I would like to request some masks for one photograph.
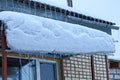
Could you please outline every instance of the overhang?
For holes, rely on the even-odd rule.
[[[8,11],[2,11],[4,12],[0,12],[0,20],[2,20],[6,25],[6,32],[7,46],[13,51],[17,52],[36,53],[51,53],[68,54],[89,54],[100,53],[104,54],[113,53],[115,49],[114,45],[114,41],[112,37],[106,33],[103,32],[98,30],[88,28],[84,26],[80,25],[72,24],[65,22],[63,22],[46,18],[20,13]]]

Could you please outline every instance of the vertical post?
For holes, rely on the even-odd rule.
[[[22,72],[21,74],[22,70],[20,65],[19,67],[19,77],[18,75],[19,79],[20,80],[22,80]]]
[[[65,58],[61,59],[61,65],[60,63],[62,71],[61,74],[61,79],[64,80],[65,80],[64,73],[64,71],[63,60]]]
[[[109,67],[107,55],[105,55],[106,69],[107,79],[107,80],[111,80],[109,78]]]
[[[4,25],[0,26],[3,27],[3,30],[1,30],[2,32],[1,36],[2,34],[2,80],[7,80],[7,54],[5,50],[6,50],[6,41],[5,32]]]
[[[91,55],[91,66],[92,76],[92,80],[95,80],[95,76],[94,63],[94,57],[95,56]]]

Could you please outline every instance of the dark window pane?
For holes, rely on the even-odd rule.
[[[41,80],[55,80],[55,77],[56,71],[54,67],[54,64],[46,63],[41,63],[40,66],[41,76]]]
[[[67,0],[68,4],[69,7],[73,7],[73,5],[72,0]]]

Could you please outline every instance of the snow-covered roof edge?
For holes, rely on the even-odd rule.
[[[101,54],[107,53],[105,54],[114,52],[114,42],[112,38],[107,34],[103,32],[94,29],[90,29],[83,26],[77,25],[59,21],[57,21],[45,18],[35,16],[21,13],[6,11],[0,13],[0,20],[2,20],[6,23],[8,27],[7,32],[7,36],[8,46],[14,50],[12,51],[22,51],[29,52],[33,51],[36,52],[54,52],[52,51],[59,53],[79,54],[90,53],[88,54],[97,53],[103,53]],[[32,49],[36,46],[35,43],[38,46],[37,49]],[[34,37],[36,33],[39,37]],[[44,48],[46,48],[47,51],[44,51]],[[38,40],[36,43],[36,39],[38,38],[39,42]],[[48,41],[46,42],[48,43],[44,42],[44,41]],[[42,30],[42,33],[38,33],[41,32]],[[21,42],[23,41],[25,41],[25,42]],[[64,42],[65,46],[63,44]],[[46,32],[47,29],[47,34]],[[40,40],[43,39],[43,42],[42,40]],[[26,46],[26,51],[25,49]],[[32,37],[30,36],[34,36]],[[41,39],[39,40],[39,38]],[[50,40],[50,44],[49,42]],[[29,45],[28,43],[29,41]],[[59,43],[59,47],[58,45]],[[53,23],[55,24],[52,24]],[[22,41],[21,40],[22,38]],[[31,43],[32,42],[34,43]],[[51,44],[52,43],[54,44]],[[21,45],[22,44],[24,45]],[[52,47],[49,47],[50,46]],[[18,47],[20,48],[17,48]],[[69,48],[71,49],[68,49]],[[42,50],[39,50],[40,49]]]

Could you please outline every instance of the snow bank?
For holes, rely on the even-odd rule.
[[[119,51],[115,50],[117,51],[112,55],[110,55],[109,54],[108,59],[115,60],[116,60],[120,61],[120,55]]]
[[[8,26],[6,30],[7,42],[8,47],[12,49],[11,50],[15,51],[34,52],[45,52],[43,53],[51,52],[71,54],[75,54],[90,53],[110,53],[114,52],[114,44],[113,40],[110,35],[101,31],[100,31],[93,29],[88,28],[84,26],[73,24],[68,23],[50,19],[26,14],[14,12],[6,11],[2,11],[4,12],[0,12],[0,20],[3,20],[6,24]]]

